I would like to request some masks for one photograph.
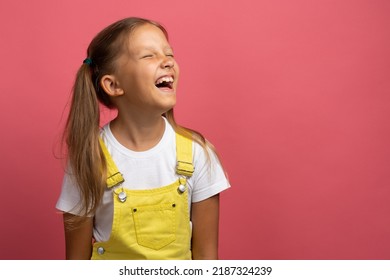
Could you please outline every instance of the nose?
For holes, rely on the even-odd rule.
[[[173,58],[169,56],[166,56],[161,65],[162,68],[170,68],[174,67],[174,63],[175,63]]]

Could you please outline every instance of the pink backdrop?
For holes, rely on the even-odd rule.
[[[87,45],[96,32],[113,21],[128,16],[148,17],[162,22],[169,31],[181,70],[177,112],[178,122],[203,132],[218,148],[230,177],[232,189],[222,194],[220,237],[220,258],[225,259],[390,259],[390,253],[390,15],[390,2],[386,0],[262,0],[132,1],[128,0],[60,1],[45,0],[25,1],[8,1],[0,2],[0,64],[1,188],[0,208],[1,240],[0,259],[62,259],[64,255],[62,220],[54,208],[62,180],[62,162],[54,157],[58,153],[59,137],[75,72],[84,58]]]

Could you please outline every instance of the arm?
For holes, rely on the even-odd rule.
[[[90,259],[92,252],[92,242],[93,222],[93,217],[88,217],[79,224],[75,224],[70,222],[74,216],[68,213],[63,214],[65,232],[66,252],[66,260],[75,260]]]
[[[219,217],[219,195],[217,194],[205,200],[198,202],[192,204],[191,217],[193,227],[192,240],[192,259],[200,259],[207,260],[218,259],[218,239]]]

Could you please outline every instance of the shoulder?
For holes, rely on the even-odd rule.
[[[198,143],[194,142],[193,148],[194,152],[193,158],[194,170],[193,176],[190,178],[189,183],[192,190],[192,202],[198,202],[204,200],[225,190],[229,188],[230,184],[225,173],[225,171],[215,151],[209,147],[204,148]]]
[[[222,168],[222,165],[216,152],[213,145],[209,142],[203,146],[197,142],[193,141],[193,164],[199,168],[207,167],[212,169],[215,168]]]

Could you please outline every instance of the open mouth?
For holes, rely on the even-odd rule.
[[[155,86],[160,89],[173,89],[173,82],[174,80],[172,76],[165,76],[160,78],[156,81]]]

